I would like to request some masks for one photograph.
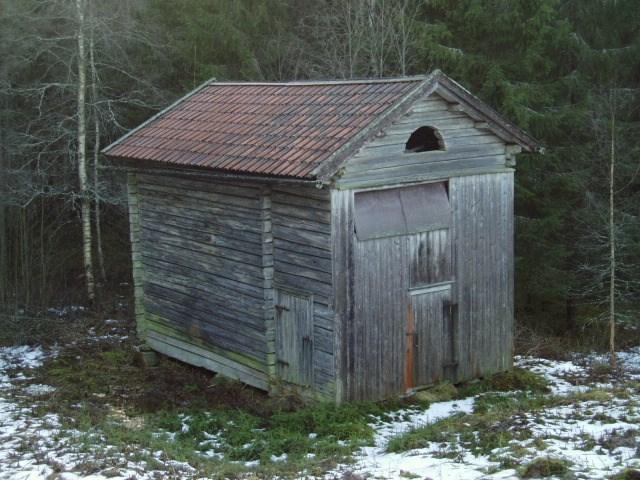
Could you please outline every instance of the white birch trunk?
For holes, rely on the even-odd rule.
[[[93,164],[94,200],[94,216],[96,235],[96,243],[98,259],[98,263],[102,282],[106,282],[106,275],[101,230],[101,218],[99,188],[99,163],[100,141],[100,120],[98,114],[97,104],[98,100],[97,89],[97,85],[98,79],[94,53],[94,33],[92,27],[91,31],[89,45],[89,57],[91,73],[91,85],[94,125],[94,160]]]
[[[77,132],[78,154],[78,172],[81,200],[81,214],[83,246],[84,271],[88,298],[91,303],[95,300],[95,283],[93,271],[92,250],[91,210],[88,186],[86,142],[86,81],[87,61],[85,49],[85,0],[76,0],[76,6],[78,21],[78,79],[77,102],[78,128]]]

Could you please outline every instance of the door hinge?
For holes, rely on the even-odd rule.
[[[281,313],[284,311],[290,311],[290,308],[287,306],[279,304],[277,304],[273,307],[279,312],[277,313]]]
[[[413,345],[417,348],[419,347],[418,340],[418,333],[416,332],[406,332],[406,335],[408,338],[407,342],[408,341],[412,341],[408,339],[410,338],[414,339],[413,340]]]

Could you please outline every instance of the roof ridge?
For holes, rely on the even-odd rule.
[[[371,78],[347,79],[319,80],[298,80],[282,82],[255,82],[249,81],[245,82],[239,81],[217,81],[213,79],[207,82],[206,86],[214,86],[218,85],[223,86],[314,86],[327,85],[360,84],[390,83],[415,82],[422,82],[430,76],[428,75],[416,75],[412,76],[393,77]]]

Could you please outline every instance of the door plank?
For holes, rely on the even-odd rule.
[[[276,289],[275,301],[276,335],[276,358],[278,377],[286,382],[302,386],[311,386],[313,377],[313,303],[311,295],[302,295]]]

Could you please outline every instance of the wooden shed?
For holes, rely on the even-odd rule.
[[[337,401],[381,399],[444,380],[456,382],[509,369],[512,365],[513,319],[513,198],[514,154],[538,149],[537,142],[439,71],[426,76],[367,80],[277,83],[205,83],[105,149],[107,156],[127,170],[136,317],[140,337],[154,350],[270,391],[289,387],[311,397]]]

